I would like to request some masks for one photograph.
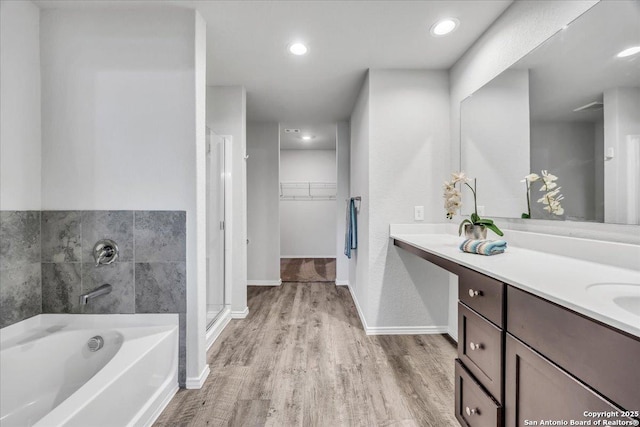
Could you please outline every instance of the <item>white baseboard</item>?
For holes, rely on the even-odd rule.
[[[444,334],[448,332],[448,326],[419,326],[415,327],[411,326],[400,326],[398,327],[368,327],[365,331],[367,335],[412,335],[435,334]]]
[[[312,259],[316,258],[320,259],[333,258],[337,258],[335,254],[331,254],[333,255],[281,255],[280,258],[283,259]]]
[[[210,372],[209,364],[206,364],[204,368],[198,377],[187,377],[186,380],[185,387],[188,389],[201,389],[204,384]]]
[[[347,285],[352,298],[356,307],[358,315],[362,324],[364,330],[366,334],[366,332],[368,328],[364,315],[359,303],[352,286],[349,282]]]
[[[349,286],[349,281],[347,280],[336,280],[335,282],[336,286]]]
[[[282,283],[282,279],[277,279],[279,280],[247,280],[247,286],[280,286]]]
[[[229,308],[225,308],[225,310],[220,314],[218,318],[212,326],[207,330],[206,334],[207,352],[214,343],[231,320],[231,311]]]
[[[411,335],[434,334],[443,334],[448,332],[448,326],[405,326],[373,327],[368,326],[365,319],[361,308],[354,291],[351,285],[347,285],[357,310],[361,322],[366,335]]]
[[[238,311],[231,311],[231,318],[234,319],[243,319],[247,317],[249,313],[249,311],[248,307],[245,307],[244,310]]]

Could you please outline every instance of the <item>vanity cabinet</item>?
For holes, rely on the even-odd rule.
[[[507,294],[507,332],[517,338],[578,379],[598,391],[612,401],[629,410],[640,410],[640,339],[629,335],[514,287],[508,285]]]
[[[503,389],[503,368],[502,357],[503,353],[504,331],[483,318],[461,303],[458,304],[458,325],[459,329],[458,342],[458,357],[464,365],[494,398],[497,402],[502,403]]]
[[[455,415],[461,424],[474,427],[493,427],[501,425],[502,409],[500,405],[484,390],[482,386],[468,371],[460,360],[456,360],[455,365],[456,390],[455,399]]]
[[[502,328],[504,324],[504,283],[469,269],[462,267],[458,270],[459,295],[459,300],[467,306],[499,327]]]
[[[495,427],[502,425],[504,386],[503,376],[504,370],[504,310],[505,284],[487,276],[460,266],[455,272],[459,276],[458,330],[458,358],[456,362],[456,402],[455,415],[461,424],[472,427],[487,426]]]
[[[640,419],[640,338],[607,325],[513,286],[406,243],[396,241],[397,246],[411,248],[411,252],[445,268],[459,277],[458,328],[458,358],[455,362],[455,415],[462,426],[471,427],[501,426],[518,427],[529,425],[632,425]],[[615,412],[607,416],[591,416],[584,412]]]
[[[611,422],[621,420],[631,421],[631,418],[622,416],[622,410],[559,367],[508,333],[506,339],[506,382],[505,427],[517,427],[529,425],[533,421],[543,425],[540,421],[553,421],[558,420],[591,423],[581,425],[592,425],[595,420],[606,420]],[[621,416],[595,417],[585,415],[585,411],[598,412],[617,412]]]

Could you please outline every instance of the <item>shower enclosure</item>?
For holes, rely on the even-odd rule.
[[[228,284],[226,278],[227,274],[225,261],[227,246],[226,219],[228,191],[230,175],[227,159],[227,152],[230,148],[230,138],[218,135],[207,128],[207,268],[207,329],[211,328],[220,317],[220,314],[229,309],[229,293],[227,289]]]

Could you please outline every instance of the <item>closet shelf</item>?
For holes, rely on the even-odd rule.
[[[314,182],[310,181],[302,182],[290,182],[280,182],[280,200],[289,200],[293,201],[308,200],[335,200],[337,187],[336,182]]]

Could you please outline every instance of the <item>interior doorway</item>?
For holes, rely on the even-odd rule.
[[[281,281],[286,282],[336,282],[336,247],[337,239],[336,206],[337,186],[336,125],[280,125],[280,235]]]

